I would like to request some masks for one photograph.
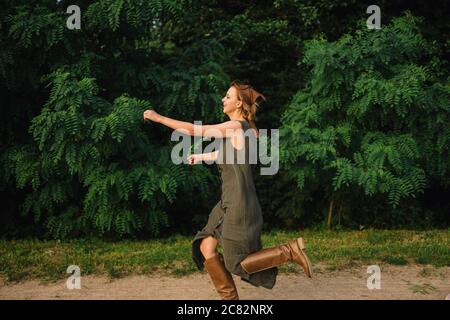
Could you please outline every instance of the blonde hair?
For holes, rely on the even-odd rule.
[[[238,98],[242,103],[241,113],[243,116],[249,123],[252,128],[256,130],[257,136],[259,136],[259,132],[256,126],[255,122],[255,118],[257,110],[259,106],[257,99],[261,97],[265,102],[266,98],[262,94],[257,91],[250,85],[240,84],[236,80],[229,84],[237,89],[237,94]]]

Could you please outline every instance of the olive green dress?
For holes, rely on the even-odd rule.
[[[221,181],[221,198],[212,210],[207,223],[205,227],[197,233],[193,241],[192,250],[193,259],[199,269],[203,270],[204,257],[200,250],[201,239],[212,236],[218,240],[222,248],[225,265],[228,271],[239,276],[244,280],[256,286],[260,286],[270,289],[275,285],[276,278],[278,271],[276,267],[255,273],[250,275],[243,270],[239,263],[249,255],[262,249],[261,236],[263,221],[262,212],[254,184],[253,177],[254,164],[249,163],[250,155],[249,148],[250,138],[245,136],[245,163],[237,164],[237,151],[231,146],[235,153],[234,163],[225,164],[226,154],[226,144],[231,144],[230,138],[223,138],[219,150],[219,159],[223,159],[222,163],[217,163]],[[251,130],[249,123],[241,119],[241,124],[244,131]]]

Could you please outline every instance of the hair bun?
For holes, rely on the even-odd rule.
[[[250,88],[250,95],[252,103],[258,105],[257,100],[258,98],[262,98],[265,102],[266,99],[263,94],[260,93],[252,88]]]
[[[257,101],[259,97],[265,101],[266,101],[266,99],[264,95],[254,89],[251,85],[241,84],[236,80],[235,80],[229,85],[235,87],[240,91],[247,91],[245,96],[249,98],[250,105],[254,105],[255,103],[258,107]]]

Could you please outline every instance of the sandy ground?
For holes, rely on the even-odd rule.
[[[369,275],[366,266],[358,269],[339,271],[326,271],[326,269],[315,269],[314,279],[308,279],[302,274],[280,274],[275,287],[271,290],[255,287],[234,277],[241,299],[246,300],[292,300],[343,299],[434,299],[442,300],[450,298],[450,267],[436,268],[420,266],[381,266],[381,288],[369,290],[367,286],[367,280]],[[68,290],[65,280],[44,283],[36,280],[7,284],[3,281],[0,282],[0,300],[27,299],[113,299],[188,300],[210,300],[219,298],[215,291],[209,278],[206,273],[198,273],[182,277],[153,276],[131,276],[114,280],[101,276],[81,276],[81,289]]]

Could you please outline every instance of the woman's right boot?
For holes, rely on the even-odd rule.
[[[305,247],[303,238],[297,238],[299,239],[292,240],[285,244],[270,248],[263,249],[247,256],[240,264],[243,269],[249,274],[252,274],[261,271],[289,262],[297,262],[304,270],[306,275],[311,278],[312,276],[312,269],[311,264],[305,252]]]

